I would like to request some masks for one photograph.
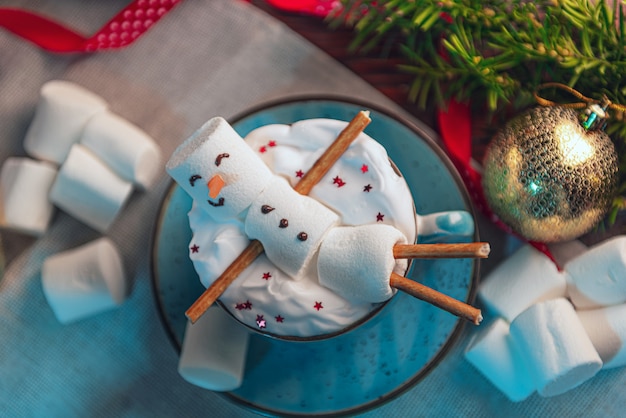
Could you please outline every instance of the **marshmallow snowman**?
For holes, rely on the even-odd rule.
[[[406,271],[406,260],[394,260],[392,251],[393,243],[408,243],[407,236],[392,226],[372,233],[371,226],[354,225],[349,228],[336,229],[343,220],[332,209],[313,198],[297,193],[283,176],[274,174],[263,161],[223,118],[218,117],[210,120],[176,149],[166,166],[166,170],[179,185],[193,198],[195,204],[217,222],[242,219],[246,236],[262,243],[268,259],[293,279],[298,281],[309,269],[317,270],[320,283],[349,299],[354,297],[355,284],[347,284],[354,275],[353,267],[359,262],[370,273],[375,271],[383,284],[365,298],[367,302],[380,302],[392,296],[393,292],[387,283],[392,271]],[[440,236],[448,226],[455,233],[473,233],[473,223],[469,214],[454,211],[436,215],[420,222],[426,235]],[[320,134],[328,135],[319,123],[295,123],[292,128],[303,142]],[[380,251],[381,232],[393,238],[381,241],[391,246],[385,251]],[[309,158],[314,159],[320,153],[312,152]],[[294,135],[286,125],[284,132]],[[374,152],[371,157],[377,159],[378,153]],[[282,139],[280,133],[272,138]],[[345,245],[348,241],[359,245]],[[387,158],[383,151],[380,158]],[[320,246],[327,250],[320,252]],[[330,239],[326,246],[325,239]]]
[[[251,239],[258,239],[263,245],[268,258],[291,277],[297,280],[306,271],[328,229],[337,224],[340,218],[331,210],[314,199],[297,193],[284,178],[274,175],[271,171],[225,120],[218,117],[210,120],[176,150],[166,165],[166,169],[176,182],[217,222],[223,222],[241,215],[244,219],[245,234]]]

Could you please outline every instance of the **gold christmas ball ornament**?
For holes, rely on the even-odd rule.
[[[589,129],[584,126],[595,126],[604,114],[601,108],[587,114],[581,123],[579,111],[559,106],[546,107],[537,107],[511,120],[493,138],[486,150],[482,183],[486,199],[492,211],[517,233],[529,240],[547,243],[563,242],[574,239],[592,230],[604,217],[609,209],[617,188],[618,158],[614,145],[606,133],[600,129]]]

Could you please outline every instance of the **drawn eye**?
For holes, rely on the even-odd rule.
[[[229,158],[229,154],[227,153],[221,153],[223,154],[219,154],[216,158],[215,163],[216,166],[220,166],[221,162],[223,158]]]
[[[194,174],[189,178],[189,182],[192,187],[194,187],[196,181],[202,178],[200,175]]]
[[[269,205],[263,205],[261,208],[261,210],[263,214],[267,214],[273,211],[276,208],[274,208]]]

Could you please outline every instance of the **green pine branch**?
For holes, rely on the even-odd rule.
[[[329,18],[330,26],[347,25],[353,28],[355,34],[350,47],[353,52],[371,52],[374,48],[391,40],[400,44],[399,48],[407,63],[399,66],[398,71],[414,75],[407,98],[424,108],[433,103],[442,106],[451,98],[461,101],[471,100],[473,105],[483,106],[494,114],[509,108],[521,109],[535,103],[533,94],[541,83],[555,81],[573,88],[589,98],[600,99],[604,94],[614,103],[626,105],[626,83],[622,82],[622,75],[626,75],[626,20],[623,0],[539,0],[535,1],[523,0],[341,0],[343,7]],[[613,111],[607,132],[615,142],[620,156],[621,174],[620,194],[613,206],[613,215],[626,207],[626,118],[623,113]],[[576,100],[570,97],[560,102]]]

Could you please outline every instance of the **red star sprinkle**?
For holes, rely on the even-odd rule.
[[[369,169],[367,165],[365,164],[363,164],[361,168],[362,173],[366,173]]]
[[[304,172],[301,170],[297,170],[295,175],[296,175],[297,178],[302,178],[304,176]]]
[[[198,253],[200,247],[198,245],[194,244],[194,245],[190,247],[191,252],[194,253]]]
[[[377,222],[382,222],[384,217],[384,214],[381,214],[379,211],[378,214],[377,213],[376,218]]]
[[[373,187],[369,184],[368,183],[365,187],[364,185],[363,191],[366,192],[370,192],[372,188]]]
[[[266,146],[262,146],[259,148],[259,152],[261,153],[265,153],[267,151],[267,147]]]
[[[242,303],[238,303],[237,305],[236,303],[236,309],[238,310],[242,310],[246,309],[246,305]]]
[[[265,272],[267,273],[263,273],[262,279],[267,280],[269,280],[272,276],[270,272]]]
[[[244,309],[251,310],[252,308],[252,303],[248,300],[243,304],[244,308]]]
[[[276,321],[276,322],[283,323],[284,321],[284,317],[283,317],[280,315],[279,315],[275,317]]]
[[[258,326],[258,327],[262,329],[266,327],[266,322],[263,315],[257,315],[256,322]]]
[[[323,309],[322,302],[320,302],[316,301],[314,307],[318,312],[321,309]]]
[[[272,140],[270,140],[268,144],[269,147],[275,147],[276,145],[276,141]]]
[[[346,184],[339,176],[335,176],[337,177],[333,178],[333,184],[335,184],[338,186],[336,187],[341,187],[345,185]]]

